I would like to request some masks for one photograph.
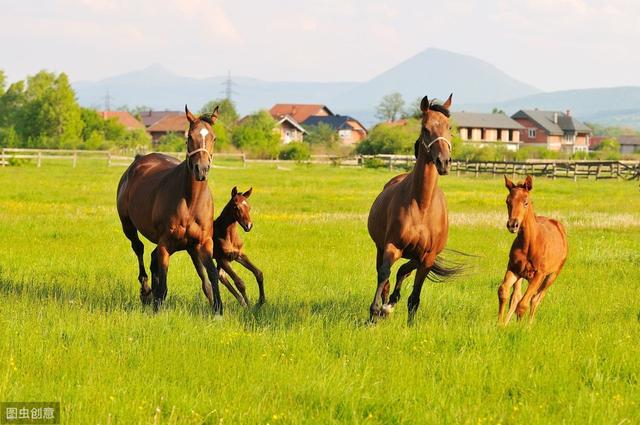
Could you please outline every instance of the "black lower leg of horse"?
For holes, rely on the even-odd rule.
[[[212,253],[205,250],[203,250],[198,254],[200,254],[200,258],[205,268],[211,284],[213,295],[213,302],[212,307],[214,314],[222,316],[223,312],[223,305],[220,293],[219,286],[219,275],[216,267],[213,261],[212,257]]]
[[[389,305],[394,306],[400,300],[401,290],[403,282],[417,267],[418,263],[416,260],[410,260],[399,268],[396,275],[396,282],[393,293],[391,295],[389,301]]]
[[[237,262],[252,272],[257,282],[259,291],[259,296],[258,305],[262,304],[266,301],[264,289],[263,275],[262,271],[255,266],[248,258],[244,253],[238,257]]]
[[[244,300],[246,305],[249,305],[250,303],[249,299],[246,293],[246,286],[243,280],[235,272],[232,268],[230,263],[224,259],[220,260],[220,264],[225,273],[232,279],[236,287]]]
[[[154,251],[155,253],[155,260],[157,267],[156,271],[157,277],[157,284],[152,278],[152,288],[154,299],[154,308],[157,310],[162,304],[166,298],[167,292],[167,276],[170,254],[165,247],[158,246]],[[152,256],[152,262],[153,260],[153,254]],[[155,286],[153,286],[155,282]]]
[[[386,285],[388,285],[389,281],[391,266],[391,262],[389,258],[384,258],[378,270],[377,283],[378,281],[376,292],[372,303],[370,307],[370,320],[374,322],[376,318],[381,315],[382,299],[382,294]]]
[[[220,282],[224,285],[243,307],[247,307],[247,303],[245,299],[240,295],[229,281],[223,271],[220,270],[221,266],[218,263],[218,274]]]
[[[408,299],[408,322],[412,323],[419,306],[420,302],[420,297],[423,284],[430,270],[424,267],[425,266],[420,266],[416,274],[412,292]]]
[[[148,283],[148,277],[144,265],[144,244],[140,241],[137,230],[131,221],[127,218],[122,218],[121,216],[122,225],[125,235],[131,242],[132,249],[137,256],[139,271],[138,280],[141,286],[140,291],[140,297],[142,302],[146,304],[150,302],[151,290]]]

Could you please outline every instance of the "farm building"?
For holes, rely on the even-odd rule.
[[[189,126],[189,123],[184,113],[172,113],[170,114],[166,114],[148,126],[147,127],[147,132],[151,135],[154,145],[163,136],[170,134],[177,134],[181,136],[186,137]]]
[[[354,145],[367,137],[367,129],[358,121],[350,116],[336,115],[331,116],[311,116],[304,121],[303,125],[307,127],[317,125],[321,123],[326,124],[333,128],[337,132],[342,144],[347,145]]]
[[[523,126],[503,113],[486,113],[458,112],[452,114],[452,120],[457,124],[459,132],[460,138],[465,142],[473,144],[479,147],[490,145],[501,145],[512,151],[518,150],[520,143],[520,133],[524,128]]]
[[[620,146],[620,153],[625,154],[640,153],[640,136],[632,135],[626,135],[624,136],[619,136],[617,139]]]
[[[536,110],[521,110],[512,115],[512,118],[524,127],[521,131],[520,138],[524,145],[545,147],[550,150],[557,151],[561,150],[571,152],[588,152],[591,129],[583,123],[577,120],[571,116],[570,111],[564,113],[555,111]]]
[[[293,142],[302,142],[305,134],[307,133],[305,129],[294,119],[288,115],[283,115],[283,116],[276,118],[278,126],[280,131],[280,135],[282,143],[287,144]]]
[[[104,120],[115,119],[119,123],[129,130],[136,130],[140,129],[144,130],[145,128],[144,124],[135,118],[133,115],[126,111],[102,111],[98,113],[100,114]]]

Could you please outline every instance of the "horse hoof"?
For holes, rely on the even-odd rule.
[[[390,304],[383,304],[381,312],[381,316],[387,316],[391,315],[394,311],[395,309],[394,305]]]
[[[140,295],[140,299],[143,305],[149,305],[152,303],[153,299],[153,295],[151,290],[145,293],[141,288]]]

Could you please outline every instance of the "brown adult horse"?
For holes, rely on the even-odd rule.
[[[184,106],[189,125],[187,141],[187,158],[182,162],[170,156],[154,153],[137,157],[124,173],[118,186],[117,207],[123,230],[138,258],[139,269],[140,295],[143,303],[150,303],[152,294],[155,309],[161,305],[167,294],[167,273],[170,255],[176,251],[187,250],[202,282],[202,289],[213,308],[214,313],[222,314],[222,305],[218,284],[218,273],[213,262],[213,222],[214,210],[212,198],[207,182],[215,136],[212,127],[218,117],[218,108],[208,117],[197,118]],[[138,231],[157,246],[151,254],[152,285],[150,290],[143,260],[144,247],[138,236]]]
[[[568,248],[565,228],[556,220],[535,215],[530,195],[532,188],[532,177],[528,175],[523,183],[516,185],[505,176],[505,186],[510,191],[506,201],[509,215],[507,227],[510,232],[518,234],[511,247],[507,269],[502,283],[498,289],[499,305],[499,323],[507,324],[515,311],[520,320],[527,310],[531,305],[530,317],[533,318],[540,303],[551,285],[556,279],[566,260]],[[511,286],[515,286],[511,295],[509,311],[505,321],[504,315],[507,299]],[[523,279],[527,279],[529,284],[523,298],[521,294],[521,284]]]
[[[264,304],[265,300],[262,272],[251,262],[243,250],[243,242],[237,230],[238,223],[248,233],[253,227],[250,215],[250,206],[247,201],[252,192],[252,188],[241,194],[235,186],[231,192],[231,198],[224,208],[220,215],[214,222],[214,257],[216,261],[221,281],[244,307],[250,304],[246,291],[246,287],[243,281],[231,267],[231,262],[236,261],[253,273],[256,279],[259,290],[259,296],[258,305]],[[234,282],[240,293],[235,290],[224,275],[225,272]],[[224,270],[222,274],[219,269]]]
[[[449,115],[452,98],[451,94],[443,105],[430,103],[426,96],[421,100],[422,120],[421,133],[414,146],[416,163],[412,172],[392,178],[385,186],[374,202],[369,213],[368,226],[369,233],[376,246],[377,289],[370,310],[371,320],[391,312],[400,298],[400,292],[403,280],[417,269],[413,290],[408,300],[408,318],[412,320],[419,306],[422,286],[427,276],[435,280],[453,275],[458,270],[445,267],[436,260],[438,255],[443,251],[448,237],[448,222],[446,201],[443,193],[437,185],[438,175],[448,175],[451,163],[451,153]],[[396,285],[390,299],[388,301],[390,268],[400,258],[410,259],[398,269]]]

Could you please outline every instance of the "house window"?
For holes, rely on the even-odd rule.
[[[534,128],[529,128],[528,131],[528,137],[531,138],[536,138],[536,129]]]
[[[342,139],[350,139],[352,135],[351,132],[352,134],[351,130],[340,130],[339,133],[339,137]]]

